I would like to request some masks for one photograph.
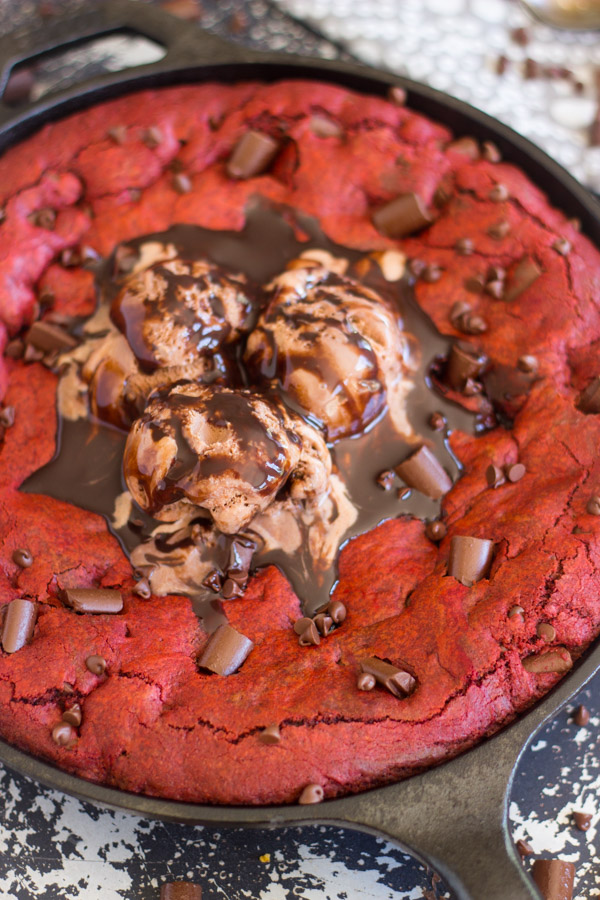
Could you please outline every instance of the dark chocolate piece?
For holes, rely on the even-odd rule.
[[[476,160],[480,158],[480,149],[478,141],[474,137],[465,136],[449,143],[446,148],[447,151],[451,151],[465,156],[471,160]]]
[[[422,446],[396,467],[396,472],[408,486],[417,490],[433,499],[441,499],[452,487],[452,481],[434,454],[426,445]]]
[[[231,178],[240,179],[247,179],[262,174],[268,169],[279,149],[280,143],[272,137],[259,131],[250,130],[243,135],[234,148],[226,166],[227,173]]]
[[[502,184],[498,183],[489,191],[488,198],[493,202],[501,202],[506,201],[509,197],[509,192],[506,186]]]
[[[568,649],[561,647],[539,654],[534,654],[527,657],[522,660],[522,664],[525,670],[533,674],[552,673],[562,673],[568,671],[572,666],[572,659]]]
[[[67,747],[73,743],[76,737],[76,733],[72,727],[68,722],[61,721],[52,728],[52,738],[58,746]]]
[[[229,676],[238,670],[254,647],[253,642],[228,624],[222,624],[211,634],[199,660],[199,666],[221,676]]]
[[[556,629],[549,623],[543,622],[538,624],[536,631],[537,635],[542,638],[548,642],[554,641],[556,637]]]
[[[258,738],[260,742],[269,745],[279,744],[281,740],[281,736],[279,726],[276,724],[271,724],[261,731]]]
[[[27,568],[31,566],[33,562],[33,557],[30,551],[24,548],[18,548],[13,551],[12,555],[12,559],[15,564],[22,568]]]
[[[161,885],[160,900],[202,900],[202,888],[197,884],[186,881],[175,881],[166,883]]]
[[[8,653],[16,652],[28,643],[32,636],[37,616],[37,604],[24,598],[16,598],[9,602],[6,608],[2,633],[2,646],[4,651]]]
[[[504,472],[508,481],[512,483],[515,483],[520,480],[526,473],[526,466],[520,463],[506,465],[504,468]]]
[[[81,588],[79,589],[66,589],[63,593],[63,600],[77,612],[100,614],[113,614],[121,612],[123,608],[123,599],[120,591],[111,589],[89,588]]]
[[[523,858],[532,854],[533,854],[533,849],[529,843],[521,839],[516,844],[516,848],[520,856]]]
[[[532,876],[535,883],[546,900],[572,900],[575,868],[573,863],[556,858],[554,859],[541,859],[535,860],[532,870]]]
[[[82,712],[80,704],[76,703],[63,712],[62,716],[62,720],[77,729],[81,725],[82,719]]]
[[[581,727],[587,726],[590,720],[590,714],[588,709],[583,705],[579,705],[574,713],[573,719],[574,723]]]
[[[412,192],[401,195],[377,209],[372,216],[373,223],[378,230],[389,237],[396,238],[405,237],[421,230],[432,222],[432,218],[426,209],[422,200],[418,194]]]
[[[43,353],[73,349],[77,344],[77,340],[60,327],[44,321],[37,321],[30,328],[25,336],[26,343],[35,349]]]
[[[185,194],[192,191],[192,182],[189,176],[182,172],[180,172],[173,175],[172,181],[172,185],[175,191],[181,194]]]
[[[502,240],[509,235],[511,228],[510,223],[504,219],[492,224],[487,230],[487,234],[495,240]]]
[[[448,568],[448,575],[452,576],[467,587],[488,576],[493,556],[493,544],[491,540],[467,536],[454,535],[451,540]]]
[[[387,491],[393,487],[395,479],[395,472],[392,470],[385,470],[378,475],[376,480],[380,487]]]
[[[566,238],[562,237],[558,238],[553,242],[552,247],[556,252],[565,257],[571,251],[572,245]]]
[[[518,297],[540,277],[542,270],[534,259],[530,256],[524,256],[517,264],[507,281],[504,299],[507,302],[511,302]]]
[[[588,831],[591,824],[592,814],[579,811],[573,811],[573,817],[574,823],[577,829],[584,832]]]
[[[410,673],[376,657],[369,657],[360,661],[361,671],[374,677],[377,682],[388,690],[397,698],[403,698],[411,694],[414,690],[416,686],[416,680]]]
[[[600,376],[596,376],[585,389],[582,393],[577,404],[580,411],[586,414],[595,414],[600,413]]]
[[[449,385],[456,390],[462,390],[469,378],[477,379],[487,363],[487,359],[480,349],[464,341],[459,341],[452,344],[445,370],[445,378]]]
[[[462,238],[457,241],[455,245],[455,249],[458,254],[462,256],[466,256],[472,254],[474,250],[474,242],[469,238]]]
[[[347,609],[344,603],[338,600],[333,600],[326,606],[326,612],[332,619],[335,624],[338,625],[342,624],[345,620],[347,616]]]
[[[321,785],[315,783],[311,784],[308,784],[302,791],[298,800],[298,804],[305,805],[320,803],[324,797],[324,791]]]
[[[359,690],[364,691],[370,691],[375,688],[376,682],[375,677],[371,674],[362,671],[357,680],[357,686]]]
[[[504,473],[500,468],[492,464],[487,467],[485,475],[489,488],[496,488],[506,483],[506,479]]]
[[[445,524],[438,520],[433,520],[435,521],[428,522],[425,528],[425,534],[431,541],[436,542],[443,540],[447,533],[447,528]]]
[[[91,655],[86,658],[85,663],[89,671],[98,676],[105,675],[107,665],[105,660],[102,656],[96,655]]]

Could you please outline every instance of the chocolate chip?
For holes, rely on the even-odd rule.
[[[33,213],[28,216],[29,221],[37,227],[47,230],[54,230],[57,214],[54,209],[47,207],[39,210]]]
[[[433,283],[437,282],[440,278],[442,274],[442,269],[438,266],[434,264],[428,264],[423,271],[422,276],[421,275],[422,280],[428,283]]]
[[[409,272],[416,278],[420,277],[426,268],[426,264],[422,259],[414,258],[408,261],[408,266]]]
[[[513,28],[510,33],[511,38],[514,42],[520,46],[526,46],[529,42],[529,33],[526,28],[522,27]]]
[[[403,698],[411,694],[414,690],[416,686],[416,680],[410,673],[376,657],[369,657],[360,661],[361,672],[374,676],[377,683],[383,686],[395,696],[399,698]]]
[[[301,805],[306,805],[320,803],[324,797],[324,791],[322,786],[315,783],[306,785],[299,796],[298,803]]]
[[[75,741],[76,734],[72,727],[69,723],[60,721],[52,730],[52,738],[57,745],[63,747],[67,747]]]
[[[492,297],[494,299],[499,300],[503,299],[504,293],[504,281],[497,280],[495,281],[491,281],[486,284],[484,289],[485,293]]]
[[[481,393],[483,389],[482,383],[476,381],[471,378],[468,378],[461,392],[467,397],[474,396]]]
[[[30,551],[24,548],[18,548],[13,551],[12,555],[12,559],[14,563],[22,568],[27,568],[31,566],[33,562],[33,557]]]
[[[172,176],[172,185],[175,191],[180,194],[186,194],[192,191],[192,182],[188,175],[182,172],[180,172]]]
[[[143,599],[148,599],[151,597],[152,593],[150,585],[147,579],[143,578],[135,585],[132,592]]]
[[[448,575],[453,577],[466,586],[470,586],[488,575],[493,556],[493,542],[487,539],[483,539],[467,536],[455,536],[451,539],[448,569]]]
[[[480,376],[487,362],[487,358],[480,349],[466,342],[460,341],[454,343],[451,347],[445,370],[445,379],[451,387],[457,390],[462,390],[468,379],[475,379]]]
[[[235,146],[226,165],[227,174],[233,179],[247,179],[264,173],[268,169],[280,147],[280,142],[268,135],[254,130],[249,130],[243,135]]]
[[[312,619],[308,617],[303,617],[294,622],[294,630],[297,635],[301,635],[305,629],[309,627],[312,622]]]
[[[584,832],[589,830],[591,823],[592,815],[588,813],[577,811],[573,811],[573,817],[574,823],[577,829]]]
[[[25,336],[26,343],[36,350],[45,353],[56,351],[63,351],[73,349],[77,344],[77,340],[67,333],[63,328],[44,321],[38,321],[31,326]]]
[[[2,646],[5,652],[14,653],[27,644],[32,637],[37,616],[37,603],[21,598],[16,598],[9,602],[6,609],[2,631]]]
[[[251,541],[238,538],[232,541],[229,550],[229,558],[226,571],[227,576],[241,584],[245,584],[247,581],[254,554],[257,546]]]
[[[534,882],[538,887],[545,900],[572,900],[573,887],[575,868],[572,862],[556,859],[535,859],[531,872]]]
[[[90,588],[82,588],[78,589],[67,589],[63,591],[63,601],[77,612],[99,614],[113,614],[121,612],[123,608],[123,599],[120,591],[112,589]]]
[[[317,137],[324,138],[334,137],[337,138],[341,137],[344,133],[342,127],[337,123],[332,120],[321,115],[315,115],[311,117],[309,125],[311,130]]]
[[[511,230],[510,224],[506,219],[500,220],[492,224],[487,230],[487,234],[495,240],[501,240],[508,236]]]
[[[450,199],[452,195],[450,189],[443,185],[439,185],[436,189],[433,197],[433,201],[436,207],[439,208],[443,207],[447,204]]]
[[[508,58],[504,55],[500,55],[496,61],[496,73],[499,75],[503,75],[508,67],[509,62]]]
[[[23,357],[25,349],[25,343],[21,339],[17,338],[10,341],[6,346],[4,354],[7,358],[16,359],[20,359]]]
[[[85,663],[89,671],[98,676],[101,676],[105,674],[107,666],[105,659],[101,656],[97,655],[91,655],[86,658]]]
[[[44,352],[38,349],[31,344],[27,344],[24,351],[23,358],[26,363],[35,362],[41,361],[44,357]]]
[[[581,727],[587,726],[590,720],[590,714],[588,709],[583,705],[579,705],[576,709],[574,713],[573,720],[575,724]]]
[[[518,297],[540,277],[542,270],[534,259],[530,256],[524,256],[517,264],[508,279],[504,298],[506,302],[511,302]]]
[[[221,591],[222,595],[225,600],[236,599],[243,596],[244,588],[235,580],[231,578],[227,578],[224,582]]]
[[[405,237],[421,230],[432,222],[432,218],[426,209],[422,199],[418,194],[412,192],[401,195],[376,210],[372,216],[373,223],[378,230],[389,237],[396,238]]]
[[[469,238],[461,238],[456,242],[455,247],[457,254],[464,256],[471,255],[474,250],[474,242]]]
[[[220,573],[216,570],[212,570],[206,577],[203,582],[203,585],[216,593],[220,593],[222,586],[222,577]]]
[[[429,427],[434,431],[442,431],[446,427],[447,423],[446,417],[440,412],[436,411],[431,414],[428,420]]]
[[[446,150],[464,155],[469,159],[474,161],[480,158],[480,149],[478,141],[476,139],[467,136],[453,141],[447,145]]]
[[[502,184],[496,184],[491,190],[488,195],[488,198],[493,202],[501,202],[506,201],[509,197],[509,192],[506,186]]]
[[[158,126],[151,126],[143,131],[141,138],[142,142],[150,149],[155,149],[163,142],[164,138],[163,133]]]
[[[506,480],[504,473],[500,468],[492,464],[487,467],[485,474],[486,480],[489,487],[494,489],[504,484]]]
[[[472,305],[465,301],[456,301],[451,308],[449,317],[452,324],[456,327],[458,327],[459,320],[464,316],[472,313]]]
[[[320,637],[315,623],[309,619],[309,623],[300,634],[298,642],[300,646],[318,646],[320,643]]]
[[[486,283],[497,281],[503,282],[506,277],[506,270],[502,267],[498,265],[490,265],[487,270],[486,275]]]
[[[548,623],[543,622],[539,623],[536,629],[537,636],[542,638],[547,641],[550,642],[554,641],[556,637],[556,630],[552,625]]]
[[[112,127],[107,131],[107,135],[112,142],[118,145],[122,145],[125,143],[127,135],[127,127],[124,125],[118,125],[113,127]]]
[[[382,488],[387,491],[393,487],[395,479],[395,474],[393,470],[385,470],[378,475],[376,479],[378,485]]]
[[[571,243],[565,238],[559,238],[552,243],[552,248],[562,256],[566,256],[571,251],[572,247]]]
[[[395,105],[401,107],[406,104],[407,97],[407,93],[405,89],[398,85],[393,85],[389,87],[387,94],[387,99]]]
[[[518,605],[513,605],[508,612],[508,619],[517,618],[524,624],[524,610],[522,606]]]
[[[468,277],[464,283],[466,289],[472,293],[480,294],[484,291],[486,280],[483,275],[477,274]]]
[[[314,623],[319,633],[323,636],[327,636],[331,631],[333,627],[333,619],[324,613],[320,613],[314,616]]]
[[[396,467],[396,472],[408,486],[417,490],[433,499],[441,499],[452,487],[452,481],[433,452],[424,443],[418,450],[414,452],[405,460]]]
[[[15,406],[6,406],[1,408],[0,409],[0,426],[5,428],[9,428],[14,425],[15,417]]]
[[[521,463],[517,463],[504,466],[504,472],[508,481],[512,483],[515,483],[520,480],[526,473],[526,467]]]
[[[221,676],[229,676],[238,670],[254,647],[254,643],[248,638],[229,625],[223,623],[210,636],[199,660],[199,666]]]
[[[538,367],[538,361],[536,357],[532,355],[522,355],[517,361],[517,367],[522,371],[528,374],[537,372]]]
[[[366,691],[367,692],[373,690],[376,684],[376,680],[374,676],[365,672],[361,672],[358,677],[357,682],[357,688],[362,691]]]
[[[483,317],[477,314],[465,313],[457,319],[455,326],[458,330],[465,334],[475,335],[484,333],[488,328],[487,323]]]
[[[326,612],[332,619],[335,624],[338,625],[342,624],[345,620],[347,616],[347,609],[344,603],[338,600],[333,600],[326,606]]]
[[[60,255],[60,261],[62,266],[66,268],[73,268],[81,265],[81,257],[79,252],[74,246],[63,250]]]
[[[572,658],[567,648],[561,647],[539,654],[532,655],[523,659],[522,664],[525,670],[533,674],[550,673],[554,673],[558,674],[568,671],[572,666]]]
[[[439,542],[447,535],[447,528],[445,524],[437,519],[426,524],[425,531],[426,536],[433,542]]]
[[[490,141],[485,141],[482,146],[482,157],[487,161],[493,163],[499,163],[502,158],[500,151],[494,143]]]
[[[525,79],[534,79],[540,77],[542,72],[540,64],[536,61],[531,58],[526,58],[524,66],[524,70],[523,74]]]
[[[138,255],[137,251],[130,247],[121,244],[117,246],[114,255],[114,266],[116,275],[120,275],[129,274],[133,269],[138,261]]]
[[[533,854],[533,849],[529,843],[521,839],[516,844],[516,848],[520,856],[523,858],[532,854]]]
[[[271,724],[262,730],[259,735],[258,738],[260,742],[269,745],[279,744],[281,740],[281,736],[279,726],[276,724]]]
[[[77,729],[81,725],[82,717],[82,712],[80,704],[76,703],[64,711],[62,715],[62,720]]]

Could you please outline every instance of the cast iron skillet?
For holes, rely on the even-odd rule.
[[[523,900],[541,897],[520,864],[507,828],[507,802],[518,761],[524,749],[542,723],[552,717],[600,668],[600,648],[597,644],[541,703],[503,731],[453,760],[400,783],[315,806],[256,807],[252,808],[203,806],[142,796],[94,784],[66,773],[0,741],[0,760],[10,767],[53,788],[102,805],[189,824],[261,826],[327,822],[386,835],[442,875],[459,900]],[[407,88],[410,106],[450,126],[457,133],[495,141],[506,159],[519,165],[570,216],[577,216],[589,237],[600,245],[600,206],[588,192],[544,153],[510,129],[469,106],[425,86],[353,63],[324,61],[256,51],[228,43],[163,13],[159,8],[128,0],[110,0],[80,16],[53,20],[35,33],[14,34],[0,39],[0,93],[4,88],[11,68],[19,62],[102,35],[125,31],[148,37],[165,47],[167,53],[160,61],[115,74],[110,73],[15,111],[0,101],[0,152],[47,122],[90,105],[135,90],[178,83],[212,80],[234,82],[250,79],[312,78],[383,96],[391,83]]]

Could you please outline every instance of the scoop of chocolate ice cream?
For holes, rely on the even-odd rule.
[[[159,519],[170,519],[180,511],[181,503],[206,508],[222,533],[235,533],[249,524],[256,514],[266,509],[285,484],[295,499],[310,498],[326,490],[331,469],[330,455],[321,435],[299,417],[287,412],[282,405],[245,390],[189,383],[175,385],[156,394],[150,401],[142,417],[135,422],[128,437],[124,457],[124,473],[128,489],[139,506]]]
[[[124,334],[136,357],[145,369],[192,364],[201,356],[213,354],[226,344],[237,339],[247,328],[253,307],[252,292],[244,275],[227,272],[220,267],[205,260],[186,261],[179,258],[159,262],[129,278],[113,302],[112,313],[113,320]]]
[[[407,389],[406,384],[414,365],[411,340],[402,332],[399,316],[377,293],[352,279],[305,260],[306,268],[294,266],[274,279],[269,286],[270,299],[248,339],[245,360],[252,377],[277,385],[289,402],[321,423],[329,442],[362,432],[389,405],[393,417],[405,423],[403,404],[398,417],[396,409]]]

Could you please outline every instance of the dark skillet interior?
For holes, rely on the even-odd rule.
[[[407,79],[383,74],[359,65],[300,58],[294,61],[282,54],[256,52],[222,42],[199,31],[187,37],[186,53],[174,57],[170,51],[160,63],[102,77],[75,90],[70,89],[17,113],[0,106],[0,153],[45,124],[97,103],[139,90],[183,83],[214,81],[226,83],[253,80],[269,82],[285,79],[310,79],[338,84],[362,93],[385,95],[391,83],[400,85],[408,91],[408,104],[414,109],[450,127],[457,136],[466,134],[496,143],[506,160],[518,165],[568,216],[580,218],[585,234],[600,245],[600,204],[562,168],[537,147],[502,124],[462,102]],[[144,815],[190,823],[225,821],[229,823],[254,824],[327,818],[324,808],[247,808],[211,807],[141,796],[95,784],[68,774],[0,741],[0,759],[10,767],[51,787],[106,806],[123,808]],[[552,707],[544,703],[544,714],[551,714],[582,684],[577,667],[561,684]],[[527,716],[519,720],[519,744],[539,726],[540,716],[529,714],[529,728],[524,728]],[[352,803],[352,798],[334,802],[337,818],[343,818],[343,803]],[[208,64],[184,64],[190,58],[216,60]],[[129,8],[129,4],[116,3],[110,6]],[[147,7],[150,17],[159,11]],[[69,23],[61,22],[63,28],[69,29]],[[476,754],[477,747],[465,755]]]

